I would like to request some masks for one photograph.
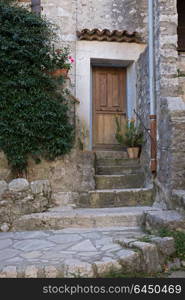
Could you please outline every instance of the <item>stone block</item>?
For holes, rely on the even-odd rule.
[[[175,246],[175,242],[173,238],[171,237],[163,237],[165,238],[157,237],[152,237],[151,240],[152,243],[156,244],[157,248],[159,252],[160,253],[164,255],[169,256],[171,255],[176,251]]]
[[[12,180],[9,184],[9,190],[13,192],[20,192],[27,191],[29,188],[29,184],[27,180],[23,178],[20,178]]]
[[[57,268],[53,266],[46,266],[45,269],[45,277],[48,278],[56,278],[58,273]]]
[[[145,229],[155,233],[162,228],[167,228],[171,230],[180,229],[185,229],[185,217],[173,210],[160,210],[156,211],[150,211],[145,213],[144,222]]]
[[[142,268],[144,272],[151,273],[155,273],[161,271],[161,269],[159,257],[156,245],[149,243],[142,242],[138,241],[134,242],[132,242],[131,241],[130,246],[138,249],[142,252],[141,264],[141,268]]]
[[[4,223],[0,226],[0,230],[3,232],[8,232],[10,228],[10,225],[8,223]]]
[[[93,271],[92,267],[90,263],[83,262],[79,260],[75,259],[66,259],[65,261],[65,265],[64,269],[65,269],[64,273],[64,277],[67,278],[71,278],[75,277],[76,278],[80,277],[84,278],[93,277]]]
[[[7,278],[17,278],[17,271],[15,266],[8,266],[4,268],[3,269],[2,273],[4,273],[4,277]]]
[[[39,194],[49,195],[51,192],[51,188],[50,184],[48,180],[39,180],[31,182],[31,185],[30,183],[31,190],[34,195]]]
[[[27,266],[25,270],[25,278],[37,278],[37,274],[38,270],[36,267],[37,266],[31,265],[33,266]]]
[[[1,195],[7,190],[8,186],[7,182],[3,180],[1,180],[0,183],[0,198],[1,200]]]

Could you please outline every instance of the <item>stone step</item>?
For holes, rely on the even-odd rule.
[[[0,278],[64,278],[79,277],[83,278],[90,277],[105,277],[113,271],[123,273],[144,272],[149,273],[161,271],[161,267],[168,256],[173,254],[175,250],[172,238],[153,238],[150,243],[145,243],[140,241],[144,236],[143,232],[137,227],[124,228],[110,227],[105,228],[85,229],[68,228],[63,230],[53,231],[14,232],[0,233],[0,239],[1,243],[0,252]]]
[[[185,218],[184,214],[182,214],[174,210],[157,210],[159,211],[152,210],[154,211],[150,211],[144,212],[143,219],[143,225],[144,227],[147,231],[155,234],[156,233],[161,229],[165,228],[169,230],[174,230],[185,231]]]
[[[88,208],[86,207],[93,208],[98,208],[115,207],[142,206],[150,206],[152,205],[154,200],[153,197],[153,189],[154,188],[150,187],[149,188],[131,189],[124,189],[104,190],[100,190],[90,191],[88,197],[86,194],[82,194],[77,205],[79,207]]]
[[[89,209],[80,209],[66,210],[58,209],[55,211],[51,211],[43,213],[37,213],[23,216],[16,220],[15,221],[12,226],[12,231],[37,230],[48,230],[52,229],[57,230],[65,228],[84,228],[107,227],[119,226],[128,227],[135,227],[140,225],[144,211],[153,209],[150,207],[124,207],[122,208],[111,208]]]
[[[136,188],[140,188],[144,186],[144,182],[145,176],[144,178],[144,173],[140,172],[142,173],[137,174],[117,175],[96,175],[95,177],[96,189],[111,189]]]
[[[174,190],[173,189],[172,194],[171,204],[173,208],[174,209],[180,212],[181,213],[185,214],[185,190]]]
[[[96,151],[96,158],[97,160],[102,159],[128,159],[128,155],[126,151]]]
[[[102,158],[100,159],[96,159],[96,167],[108,167],[121,166],[127,168],[136,168],[140,167],[140,161],[137,159],[116,159],[110,158],[108,159]]]
[[[121,175],[132,174],[141,173],[141,169],[139,165],[137,166],[122,166],[118,165],[114,166],[101,166],[101,165],[96,167],[96,174],[99,175]]]

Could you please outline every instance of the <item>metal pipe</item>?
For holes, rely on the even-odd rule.
[[[37,13],[35,14],[40,15],[41,13],[41,8],[42,10],[41,5],[41,0],[31,0],[31,6],[32,12]]]
[[[148,27],[149,53],[149,82],[150,100],[150,115],[155,115],[155,101],[154,82],[154,9],[153,0],[148,0]]]
[[[151,169],[152,173],[156,174],[157,168],[157,140],[156,136],[157,132],[157,126],[156,109],[155,88],[154,79],[155,75],[154,62],[154,4],[153,0],[148,0],[148,34],[149,54],[149,85],[150,105],[150,120],[151,140]]]

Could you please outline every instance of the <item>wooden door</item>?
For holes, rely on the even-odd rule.
[[[102,67],[93,67],[93,149],[119,149],[120,147],[117,142],[115,138],[116,127],[115,118],[117,116],[124,129],[126,114],[126,71],[124,68]]]

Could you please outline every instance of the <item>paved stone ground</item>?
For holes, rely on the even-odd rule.
[[[169,276],[168,274],[168,278],[185,278],[185,271],[184,270],[181,270],[177,271],[173,271]]]
[[[0,233],[0,277],[58,277],[73,277],[73,274],[79,273],[80,276],[85,277],[94,277],[93,264],[99,267],[100,274],[106,270],[107,265],[111,266],[112,265],[118,269],[122,266],[116,262],[122,257],[127,258],[134,257],[136,253],[132,250],[124,249],[119,245],[113,242],[113,237],[137,237],[142,235],[142,232],[137,228],[126,228],[122,229],[114,227],[115,228],[87,229],[66,229],[54,231],[13,232],[5,233]]]

